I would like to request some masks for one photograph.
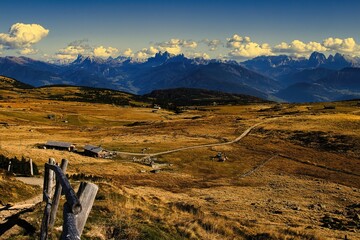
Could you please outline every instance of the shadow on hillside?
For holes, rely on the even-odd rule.
[[[36,230],[37,229],[25,220],[20,218],[21,215],[28,212],[32,212],[35,210],[32,208],[28,208],[30,209],[25,209],[13,215],[6,218],[4,219],[7,220],[5,223],[0,224],[0,237],[9,230],[16,225],[17,225],[25,230],[25,235],[31,235],[35,233]]]

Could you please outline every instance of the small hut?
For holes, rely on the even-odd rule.
[[[110,152],[98,146],[89,145],[85,145],[84,148],[84,154],[88,156],[94,157],[105,158],[110,156]]]
[[[153,107],[154,110],[161,110],[161,107],[159,105],[155,104]]]
[[[44,144],[44,148],[61,150],[74,151],[75,149],[75,145],[71,143],[66,142],[52,141],[47,141],[45,145]]]
[[[334,105],[324,105],[324,108],[322,109],[336,109],[336,106]]]
[[[226,162],[224,161],[228,160],[228,158],[225,153],[219,152],[218,152],[216,156],[212,157],[212,159],[216,159],[220,162]]]

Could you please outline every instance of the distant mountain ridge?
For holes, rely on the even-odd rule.
[[[299,72],[292,73],[281,76],[278,79],[280,83],[283,87],[286,87],[299,82],[310,83],[325,77],[337,71],[335,70],[320,67],[316,68],[311,68],[303,70]]]
[[[265,75],[276,79],[284,75],[291,74],[307,69],[320,68],[318,67],[335,70],[339,70],[348,67],[360,67],[360,58],[354,58],[336,53],[334,56],[329,54],[328,58],[322,53],[317,52],[313,52],[308,59],[304,58],[294,58],[290,56],[285,55],[275,56],[262,56],[243,62],[242,65],[251,70],[258,72],[260,72]]]
[[[35,87],[50,85],[69,85],[112,89],[137,94],[145,94],[160,89],[185,88],[195,88],[250,95],[270,100],[294,101],[294,99],[301,99],[301,101],[321,101],[325,99],[332,100],[352,98],[358,94],[357,88],[351,88],[346,86],[357,86],[358,74],[356,70],[360,63],[360,59],[338,54],[327,56],[318,52],[313,52],[309,58],[296,58],[284,55],[276,56],[262,56],[240,63],[213,59],[209,60],[200,58],[190,59],[182,55],[172,55],[167,52],[161,52],[141,63],[128,57],[120,57],[104,59],[92,56],[84,56],[80,55],[72,62],[68,64],[54,64],[23,57],[0,57],[0,75],[8,76]],[[343,84],[338,82],[345,78]],[[345,72],[340,71],[347,68]]]
[[[279,86],[277,82],[260,74],[252,72],[234,62],[228,62],[217,60],[193,59],[189,59],[182,55],[173,56],[167,52],[159,53],[144,62],[135,62],[131,59],[122,57],[105,59],[88,56],[87,57],[79,55],[77,59],[71,63],[66,65],[60,65],[52,64],[21,57],[6,57],[0,59],[0,74],[15,78],[25,83],[36,87],[45,85],[62,84],[78,86],[84,86],[100,88],[106,88],[140,94],[148,93],[154,90],[180,87],[201,88],[213,90],[220,90],[233,93],[246,94],[251,94],[259,97],[268,98],[271,93],[279,89]],[[211,66],[210,65],[216,68],[215,72]]]

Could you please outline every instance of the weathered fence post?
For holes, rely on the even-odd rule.
[[[9,173],[11,169],[11,161],[9,161],[8,170]]]
[[[43,197],[43,201],[46,201],[46,204],[41,227],[41,234],[40,239],[42,240],[46,240],[48,236],[48,235],[49,215],[51,210],[51,201],[50,196],[51,192],[53,175],[53,171],[46,167],[46,163],[45,165],[44,182]],[[52,165],[56,162],[53,158],[49,158],[49,164]]]
[[[82,233],[86,222],[93,205],[98,189],[98,186],[92,183],[86,182],[81,182],[77,193],[80,203],[82,207],[82,211],[75,217],[76,221],[76,225],[80,235],[80,237]]]
[[[59,201],[61,196],[62,188],[59,178],[57,176],[56,181],[56,186],[54,196],[52,202],[50,217],[49,223],[49,227],[50,229],[54,227]],[[68,166],[68,160],[64,159],[63,158],[60,167],[64,175],[66,174],[67,164]]]
[[[44,181],[44,193],[43,198],[46,203],[42,223],[40,240],[46,240],[48,237],[48,229],[53,227],[55,222],[56,214],[62,190],[65,194],[66,200],[63,211],[63,229],[61,239],[72,240],[79,240],[82,233],[87,219],[92,207],[98,190],[98,186],[92,183],[81,182],[77,195],[74,191],[65,175],[66,168],[68,163],[67,159],[63,159],[60,167],[54,164],[54,160],[51,158],[48,163],[45,164]],[[51,189],[52,173],[56,178],[56,189],[53,197],[51,197]]]
[[[48,195],[51,196],[53,195],[55,182],[55,175],[54,171],[49,171],[49,178],[48,191]],[[55,165],[55,160],[54,158],[50,158],[49,160],[49,164],[54,165]]]
[[[71,208],[67,202],[64,204],[63,215],[64,222],[63,225],[63,231],[61,237],[62,240],[79,240],[81,235],[78,230],[76,224],[76,219],[75,214],[72,213]]]
[[[33,176],[34,175],[33,172],[33,163],[31,157],[29,161],[30,167],[30,175]]]

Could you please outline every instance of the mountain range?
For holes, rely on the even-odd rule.
[[[308,59],[304,58],[296,58],[289,56],[285,55],[275,56],[262,56],[243,62],[242,65],[251,70],[258,72],[260,72],[265,75],[276,79],[285,75],[293,74],[307,69],[322,68],[330,69],[334,70],[338,70],[342,69],[346,67],[360,67],[360,58],[355,58],[337,53],[333,56],[334,55],[329,55],[327,59],[324,54],[317,52],[313,52]]]
[[[25,57],[0,57],[0,75],[7,76],[36,87],[51,85],[69,85],[113,89],[138,94],[146,94],[158,89],[187,88],[195,88],[213,90],[231,93],[252,95],[263,99],[296,102],[329,101],[360,98],[360,59],[337,54],[326,57],[323,53],[313,52],[309,58],[296,58],[284,55],[276,56],[262,56],[240,63],[235,61],[209,60],[200,58],[190,59],[182,55],[172,55],[167,52],[159,53],[143,62],[138,62],[126,57],[121,57],[104,59],[91,56],[85,56],[79,55],[76,60],[68,64],[56,64],[32,59]]]

